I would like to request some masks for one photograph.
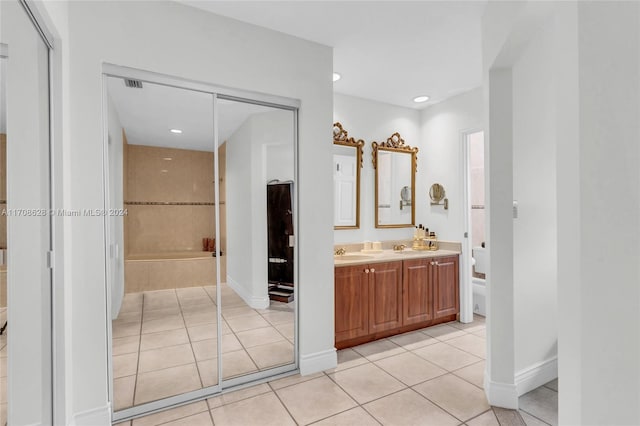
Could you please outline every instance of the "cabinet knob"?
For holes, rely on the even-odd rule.
[[[432,266],[435,265],[435,262],[431,261],[430,263]]]
[[[364,272],[368,274],[370,272],[369,269],[365,269]]]
[[[373,269],[369,270],[373,273],[375,273],[375,269]]]

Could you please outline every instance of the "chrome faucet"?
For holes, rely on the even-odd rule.
[[[394,251],[402,251],[407,247],[403,244],[398,244],[400,245],[394,245],[393,248]]]
[[[345,248],[340,248],[336,250],[335,249],[334,255],[344,255],[346,252]]]

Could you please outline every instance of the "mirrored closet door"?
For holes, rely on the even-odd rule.
[[[117,73],[105,76],[105,94],[107,115],[105,153],[109,163],[105,181],[107,200],[109,310],[111,317],[111,391],[116,421],[214,395],[228,388],[296,369],[295,226],[295,109],[256,101],[246,101],[205,88],[180,87],[180,81],[156,81]]]

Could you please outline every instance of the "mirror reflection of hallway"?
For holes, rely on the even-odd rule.
[[[222,317],[222,364],[223,378],[228,379],[294,363],[295,309],[294,262],[294,115],[292,111],[218,98],[218,138],[220,146],[219,164],[221,187],[221,232],[223,236],[227,262],[226,275],[221,277]]]
[[[106,76],[108,120],[107,148],[109,169],[106,181],[108,197],[109,269],[112,347],[113,409],[124,417],[218,392],[227,387],[295,369],[294,202],[294,111],[216,98],[213,94],[143,81]],[[267,202],[272,188],[280,188],[271,202]]]
[[[116,411],[193,391],[218,384],[216,357],[217,328],[215,234],[213,95],[135,80],[107,77],[108,104],[109,205],[114,214],[109,217],[110,248],[113,382],[114,406]]]

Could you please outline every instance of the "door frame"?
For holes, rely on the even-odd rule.
[[[472,237],[471,214],[471,195],[470,187],[471,183],[470,168],[470,158],[469,135],[485,131],[481,128],[470,128],[461,132],[462,156],[461,162],[463,189],[463,226],[464,232],[462,240],[462,255],[460,261],[460,322],[465,323],[473,322],[473,295],[472,272]]]
[[[294,233],[295,240],[294,247],[294,358],[294,363],[224,380],[221,373],[222,367],[222,357],[218,355],[218,384],[177,395],[115,411],[113,405],[113,371],[112,348],[111,297],[110,245],[111,247],[109,218],[104,216],[103,231],[105,246],[105,285],[106,305],[105,327],[107,331],[107,357],[108,395],[111,407],[111,416],[114,423],[148,415],[171,408],[188,404],[249,386],[298,373],[299,369],[299,255],[297,231],[299,231],[298,200],[299,177],[298,116],[300,100],[226,87],[108,63],[102,63],[103,154],[102,177],[104,210],[108,211],[110,204],[109,193],[109,165],[108,102],[107,79],[111,77],[133,79],[144,82],[211,94],[213,106],[214,150],[217,154],[220,145],[218,135],[218,99],[231,100],[292,111],[294,152],[294,182],[292,194]],[[216,157],[214,164],[214,198],[219,200],[219,165]],[[222,334],[222,310],[217,306],[217,336],[220,343]],[[220,205],[216,202],[215,211],[215,219],[216,235],[220,235]],[[217,283],[221,282],[220,256],[216,256],[216,277]],[[217,301],[222,300],[220,285],[216,285]],[[220,344],[217,351],[221,351]]]

